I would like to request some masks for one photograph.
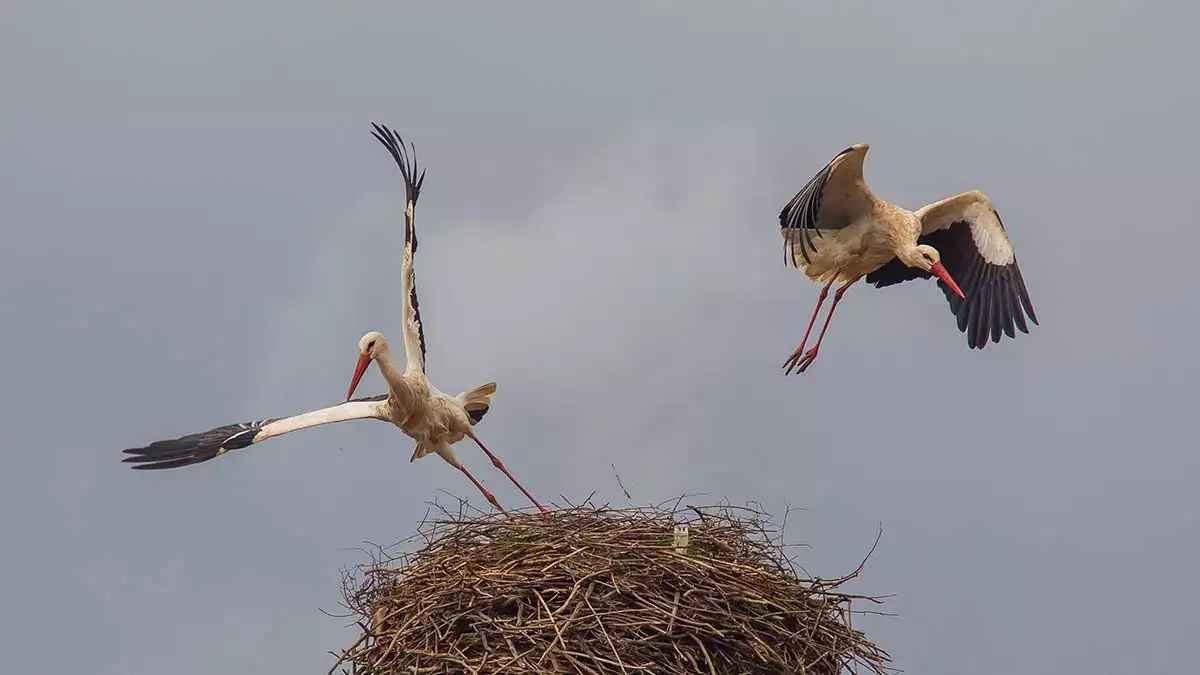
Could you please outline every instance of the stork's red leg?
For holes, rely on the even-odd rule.
[[[463,465],[459,464],[457,467],[483,494],[489,503],[502,513],[508,513],[500,505],[492,493],[485,488]]]
[[[501,460],[490,451],[478,438],[471,434],[472,439],[479,446],[492,462],[494,466],[505,474],[516,486],[541,512],[546,513],[547,511],[517,480],[507,469]]]
[[[785,366],[787,370],[784,374],[789,374],[794,366],[797,374],[805,372],[815,359],[833,314],[842,297],[848,288],[860,279],[862,275],[855,277],[843,285],[836,291],[830,308],[815,346],[801,355],[796,352]]]
[[[789,357],[783,367],[787,368],[801,357],[820,309],[823,304],[836,277],[835,277],[823,286],[809,323],[803,338],[799,345]]]

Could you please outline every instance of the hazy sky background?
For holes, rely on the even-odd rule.
[[[854,567],[883,523],[882,542],[854,591],[897,595],[884,608],[900,615],[859,622],[908,673],[1183,673],[1195,667],[1200,461],[1193,423],[1200,310],[1193,267],[1200,236],[1194,155],[1200,144],[1195,3],[1017,0],[995,3],[904,2],[470,3],[331,2],[81,3],[9,0],[0,7],[0,277],[5,330],[0,331],[0,534],[0,649],[8,672],[322,673],[355,631],[321,612],[339,610],[341,568],[363,561],[351,547],[405,538],[441,489],[481,502],[464,478],[433,457],[410,465],[411,442],[382,423],[334,424],[180,471],[137,473],[120,463],[120,449],[236,421],[288,414],[340,401],[352,371],[357,338],[372,328],[399,337],[400,179],[368,128],[377,119],[414,141],[429,172],[418,213],[418,271],[432,379],[450,393],[497,379],[500,392],[480,434],[542,500],[623,499],[609,475],[614,462],[639,504],[695,492],[781,511],[793,504],[789,541],[811,544],[802,560],[813,573],[834,576]],[[814,368],[794,379],[778,368],[800,337],[820,287],[783,265],[777,214],[796,189],[837,152],[858,140],[871,143],[866,177],[877,194],[911,208],[975,187],[987,191],[1005,218],[1042,324],[1030,335],[972,352],[932,282],[849,292]],[[460,454],[508,507],[524,501],[478,452],[464,445]],[[384,390],[374,368],[359,391]]]

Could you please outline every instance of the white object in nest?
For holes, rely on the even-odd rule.
[[[689,531],[689,527],[686,525],[676,525],[674,528],[674,539],[673,544],[676,551],[681,552],[685,551],[688,545]]]

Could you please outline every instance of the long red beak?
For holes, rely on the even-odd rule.
[[[349,389],[345,400],[349,401],[357,387],[361,378],[370,364],[372,359],[363,353],[358,359]]]
[[[931,271],[933,273],[948,286],[958,295],[962,298],[965,298],[965,295],[940,262],[932,264]]]

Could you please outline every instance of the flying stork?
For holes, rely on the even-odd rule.
[[[414,209],[424,180],[424,170],[418,176],[415,149],[410,143],[408,152],[400,136],[383,125],[373,124],[375,137],[388,149],[403,175],[406,192],[404,249],[401,262],[403,331],[406,360],[405,369],[401,371],[384,336],[375,330],[364,335],[358,343],[359,356],[346,398],[342,404],[297,415],[228,425],[123,451],[135,469],[164,469],[196,464],[290,432],[331,423],[361,419],[374,419],[392,423],[417,443],[409,462],[433,452],[462,472],[497,510],[505,511],[491,494],[456,457],[451,445],[470,437],[492,461],[542,513],[547,510],[512,476],[504,465],[479,439],[473,429],[489,411],[497,383],[489,382],[453,397],[440,391],[425,377],[426,346],[415,283],[413,258],[417,245],[414,224]],[[355,390],[371,362],[377,363],[388,385],[389,394],[352,399]]]
[[[786,263],[803,271],[810,280],[825,283],[801,343],[783,365],[786,374],[804,372],[815,359],[833,313],[847,289],[863,277],[877,288],[915,279],[937,278],[970,348],[982,349],[988,341],[999,342],[1002,334],[1015,338],[1014,328],[1028,334],[1027,316],[1036,325],[1037,319],[1009,239],[997,211],[983,191],[973,190],[927,205],[913,212],[874,196],[863,178],[863,164],[869,145],[861,142],[842,151],[801,188],[779,213]],[[805,347],[820,309],[835,281],[840,283],[815,345],[806,352]]]

